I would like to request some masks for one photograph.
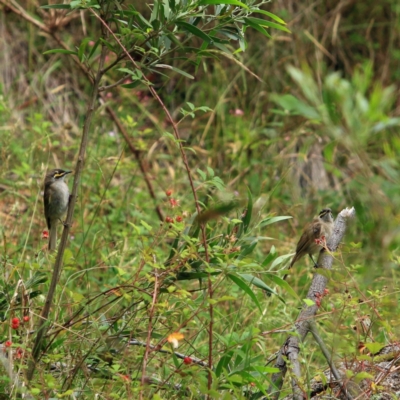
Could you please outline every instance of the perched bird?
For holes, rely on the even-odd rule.
[[[65,214],[67,212],[69,200],[69,189],[64,180],[67,174],[71,173],[73,171],[58,169],[54,169],[46,174],[44,184],[44,212],[49,232],[49,244],[48,248],[50,251],[55,250],[57,239],[57,224]]]
[[[289,269],[299,260],[305,255],[308,254],[313,262],[315,267],[317,267],[312,255],[318,252],[322,249],[323,243],[327,241],[331,235],[333,230],[333,226],[334,226],[332,213],[330,208],[321,210],[317,218],[312,219],[314,220],[306,226],[299,240],[296,248],[296,252],[290,264]],[[283,279],[286,280],[288,275],[285,275]]]

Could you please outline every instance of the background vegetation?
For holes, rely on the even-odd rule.
[[[205,216],[208,255],[196,217],[196,205],[188,176],[170,121],[140,76],[132,76],[125,85],[107,88],[126,74],[122,64],[106,73],[90,130],[88,147],[67,249],[41,357],[28,390],[10,372],[0,379],[2,393],[14,399],[25,389],[38,398],[163,398],[254,398],[268,389],[272,365],[266,361],[280,348],[295,319],[313,272],[307,259],[297,265],[286,286],[279,279],[296,244],[303,225],[322,208],[330,206],[335,214],[347,206],[355,206],[357,215],[335,260],[330,292],[321,305],[318,323],[336,358],[357,357],[360,343],[388,343],[399,336],[398,297],[400,180],[399,155],[400,7],[397,1],[309,1],[298,3],[287,0],[263,4],[261,8],[285,20],[287,25],[261,14],[255,15],[291,31],[266,26],[270,39],[248,21],[242,22],[245,40],[226,31],[226,42],[204,45],[205,39],[181,27],[177,41],[192,40],[185,50],[166,51],[162,62],[169,66],[145,74],[178,126],[201,209],[213,210]],[[73,60],[73,54],[44,53],[61,47],[61,41],[94,71],[100,58],[101,25],[89,10],[41,9],[46,2],[1,0],[0,127],[0,209],[1,255],[0,332],[4,353],[15,352],[3,363],[11,363],[15,372],[24,371],[33,346],[34,332],[45,298],[55,258],[47,253],[42,208],[42,180],[48,167],[74,168],[93,84]],[[309,380],[323,368],[319,353],[310,341],[301,355]],[[126,1],[117,7],[126,10],[132,6],[150,22],[154,3]],[[121,40],[143,41],[139,31],[119,32]],[[171,334],[180,332],[178,351],[186,360],[172,353]],[[129,144],[106,107],[111,108],[127,132]],[[119,57],[108,47],[106,65],[110,65]],[[155,192],[152,198],[145,176]],[[205,367],[211,359],[212,373]],[[233,6],[224,6],[228,16]]]

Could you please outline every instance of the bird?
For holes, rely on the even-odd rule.
[[[53,169],[46,174],[44,182],[44,213],[49,233],[49,243],[48,247],[49,251],[55,251],[57,239],[57,224],[65,214],[67,212],[69,201],[69,189],[64,180],[66,176],[72,172],[72,171],[60,169]]]
[[[289,269],[304,256],[308,254],[313,262],[315,267],[319,267],[313,258],[312,255],[320,251],[323,245],[330,237],[333,231],[334,222],[331,209],[329,208],[325,208],[320,211],[318,216],[314,218],[312,222],[305,227],[296,247],[296,252],[290,263]],[[287,274],[283,278],[285,281],[288,275]]]

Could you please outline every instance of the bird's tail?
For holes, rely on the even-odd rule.
[[[296,253],[294,257],[293,257],[291,262],[288,268],[289,269],[291,269],[295,263],[298,259],[298,254]],[[283,278],[283,280],[287,280],[287,278],[289,275],[290,274],[285,274]]]
[[[53,226],[50,230],[49,235],[49,243],[48,247],[49,251],[54,251],[56,248],[57,239],[57,235],[56,224],[53,224]]]

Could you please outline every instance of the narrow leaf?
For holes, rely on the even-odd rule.
[[[198,28],[193,25],[186,22],[181,21],[177,21],[176,24],[181,27],[185,29],[194,35],[202,39],[206,42],[210,44],[214,43],[213,42],[212,38]]]
[[[278,22],[282,24],[286,25],[286,22],[284,21],[280,18],[274,14],[267,11],[256,9],[252,9],[251,12],[256,13],[260,13],[268,16]]]
[[[248,9],[250,8],[245,4],[237,0],[200,0],[199,5],[220,5],[225,4],[237,6]]]
[[[253,23],[261,26],[265,26],[277,29],[282,30],[286,32],[291,33],[291,31],[285,27],[272,22],[267,21],[263,19],[251,17],[246,18],[249,20]]]
[[[244,18],[245,23],[249,26],[255,29],[264,35],[269,38],[271,38],[271,36],[263,27],[258,24],[254,22],[249,18]]]
[[[180,69],[179,68],[164,64],[156,64],[155,67],[159,68],[163,68],[172,70],[190,79],[194,79],[195,78],[191,75]]]
[[[267,274],[267,277],[276,284],[288,292],[288,293],[299,301],[301,301],[300,297],[298,296],[296,292],[286,281],[274,274]]]
[[[263,227],[280,221],[290,219],[294,217],[288,216],[278,216],[276,217],[268,217],[261,221],[259,225],[259,227]]]
[[[250,297],[262,313],[262,310],[257,298],[254,293],[248,285],[242,280],[237,276],[232,274],[227,274],[228,278],[230,279],[241,289]]]
[[[83,39],[79,47],[78,52],[78,57],[81,62],[83,61],[84,52],[85,52],[87,45],[90,40],[90,38],[87,38]]]

